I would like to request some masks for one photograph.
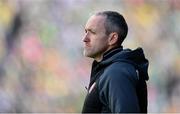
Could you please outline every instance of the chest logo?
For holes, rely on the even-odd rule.
[[[89,93],[93,90],[96,84],[96,82],[94,82],[91,86],[88,92]]]

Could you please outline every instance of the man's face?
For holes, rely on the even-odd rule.
[[[95,16],[90,17],[90,18],[87,23],[85,27],[85,34],[83,39],[84,45],[84,55],[88,57],[94,58],[95,60],[100,61],[102,58],[103,54],[108,48],[108,35],[106,35],[105,30],[106,32],[104,25],[104,24],[106,17],[104,16],[98,15],[100,16],[93,15]]]

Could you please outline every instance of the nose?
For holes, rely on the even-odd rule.
[[[84,37],[83,38],[83,42],[89,42],[90,41],[88,33],[85,33]]]

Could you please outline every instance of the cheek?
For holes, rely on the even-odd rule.
[[[106,40],[100,40],[95,42],[96,46],[95,47],[101,50],[102,50],[106,49],[108,45],[107,44]]]
[[[108,44],[107,37],[106,37],[103,35],[95,35],[97,36],[92,36],[91,39],[91,45],[93,45],[93,47],[100,48],[106,47]]]

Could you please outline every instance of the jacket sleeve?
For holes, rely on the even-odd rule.
[[[139,112],[139,108],[138,101],[136,93],[136,85],[138,78],[134,67],[128,64],[124,63],[123,63],[119,65],[118,63],[114,63],[114,64],[110,66],[107,68],[102,76],[99,81],[99,95],[100,99],[104,105],[108,107],[111,111],[113,113],[132,112]]]

